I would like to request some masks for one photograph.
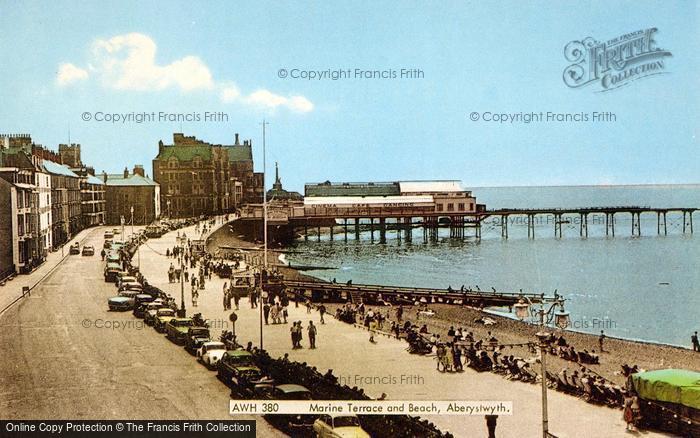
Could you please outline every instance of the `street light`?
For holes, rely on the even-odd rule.
[[[546,374],[546,351],[549,344],[550,334],[544,331],[541,331],[536,333],[539,343],[541,358],[542,389],[542,422],[543,438],[549,438],[550,436],[548,429],[548,418],[547,395],[547,387],[546,383],[547,379]]]
[[[178,317],[182,318],[186,318],[186,311],[184,297],[184,255],[183,257],[184,249],[184,243],[186,239],[184,232],[183,234],[179,239],[179,246],[181,250],[179,255],[180,259],[180,272],[181,294],[181,306],[177,313]]]
[[[553,298],[546,299],[543,295],[540,304],[540,308],[535,311],[539,317],[538,320],[541,330],[536,333],[540,350],[541,362],[542,396],[542,422],[543,438],[549,438],[553,436],[548,431],[547,383],[546,360],[546,352],[549,346],[549,342],[551,338],[551,334],[546,331],[546,327],[554,321],[555,325],[561,329],[564,329],[569,326],[570,318],[569,313],[565,310],[564,305],[565,299],[555,291]],[[528,316],[529,310],[533,303],[527,297],[519,299],[517,304],[514,305],[516,317],[522,321]],[[549,308],[545,310],[545,304],[549,304]]]
[[[267,275],[267,266],[268,262],[267,255],[267,206],[266,187],[265,183],[266,179],[266,125],[270,123],[263,120],[262,124],[263,128],[263,179],[262,183],[263,193],[263,222],[264,228],[263,232],[264,236],[264,254],[263,267],[266,277]],[[263,350],[263,302],[262,302],[264,290],[263,279],[263,272],[260,273],[260,289],[259,312],[260,344],[260,349]]]

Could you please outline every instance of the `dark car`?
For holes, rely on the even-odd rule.
[[[85,245],[82,250],[82,255],[85,256],[92,256],[95,254],[95,250],[93,246],[87,245]]]
[[[295,437],[310,437],[314,436],[313,426],[315,421],[318,416],[314,415],[267,415],[263,417],[275,427],[288,434]],[[311,392],[304,386],[296,384],[282,384],[274,386],[270,395],[272,399],[281,400],[312,400]]]
[[[118,273],[121,272],[121,265],[118,263],[111,262],[106,265],[104,272],[104,277],[106,282],[117,282]]]
[[[210,332],[207,327],[195,326],[191,326],[187,332],[185,343],[185,349],[192,354],[195,354],[197,349],[199,349],[203,343],[211,340],[210,336]]]
[[[260,379],[262,375],[261,371],[255,364],[253,356],[251,353],[245,350],[227,350],[217,364],[218,378],[237,392],[240,393],[246,393],[252,391],[254,385],[253,382]]]
[[[74,255],[80,254],[80,244],[76,242],[76,243],[70,246],[69,254]]]

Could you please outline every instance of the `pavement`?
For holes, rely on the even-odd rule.
[[[103,282],[101,257],[97,254],[93,257],[69,256],[26,297],[0,315],[0,417],[16,419],[207,419],[228,418],[229,389],[189,354],[134,318],[130,313],[108,312],[106,302],[116,292],[113,284]],[[311,319],[318,327],[317,350],[308,349],[308,339],[304,331],[304,349],[292,351],[288,324],[264,326],[264,346],[274,357],[289,353],[290,359],[305,362],[324,372],[328,369],[350,386],[360,386],[374,398],[385,392],[391,400],[496,400],[513,402],[514,415],[498,417],[497,437],[541,437],[541,386],[509,381],[498,375],[467,370],[462,373],[439,373],[433,358],[411,355],[405,351],[406,342],[378,336],[376,344],[368,343],[368,332],[327,317],[325,326],[320,324],[317,311],[307,315],[305,307],[295,308],[293,304],[289,307],[289,320],[302,320],[305,328]],[[549,390],[550,432],[559,437],[627,437],[621,411],[589,404],[574,397]],[[175,245],[176,231],[157,239],[149,239],[140,251],[141,269],[148,281],[180,300],[180,285],[167,282],[167,270],[171,260],[165,257],[165,250]],[[213,276],[199,296],[199,307],[191,308],[189,288],[184,289],[188,316],[198,311],[211,322],[213,335],[230,327],[229,312],[223,310],[221,293],[224,280]],[[450,416],[425,416],[442,430],[451,432],[458,437],[487,437],[484,417]],[[239,341],[259,343],[259,313],[243,298],[236,325]],[[265,437],[284,436],[264,421],[257,421],[258,435]],[[85,235],[85,242],[101,248],[103,227]],[[649,437],[667,436],[646,431],[639,434]],[[194,237],[193,227],[184,231]]]

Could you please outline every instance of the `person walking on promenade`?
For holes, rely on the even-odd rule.
[[[696,330],[693,335],[692,334],[691,339],[693,351],[698,352],[700,351],[700,342],[698,338],[698,333]]]
[[[303,332],[302,321],[298,321],[297,324],[297,348],[304,348],[301,344],[303,339]]]
[[[306,306],[307,314],[310,314],[311,312],[312,307],[310,299],[306,301]]]
[[[239,304],[240,298],[238,294],[233,294],[233,299],[236,311],[237,310],[239,310]],[[230,297],[229,299],[229,309],[230,307]]]
[[[228,304],[230,301],[229,295],[227,290],[224,290],[223,297],[223,305],[224,311],[229,310],[229,306]]]
[[[486,422],[488,431],[488,438],[496,438],[496,434],[495,434],[497,423],[497,421],[498,415],[485,415]]]
[[[316,347],[315,343],[317,330],[312,321],[309,321],[308,332],[309,339],[310,345],[310,349],[315,349]]]
[[[602,329],[599,337],[598,340],[600,352],[603,353],[604,351],[604,342],[606,337],[603,330]]]
[[[100,255],[101,253],[101,257],[102,261],[104,261],[106,254],[105,250],[103,249],[102,248]]]
[[[268,325],[268,320],[270,312],[270,307],[268,303],[265,303],[263,307],[263,312],[265,323],[265,325]]]
[[[292,349],[296,349],[297,347],[297,334],[296,330],[297,324],[295,320],[290,328],[290,333],[292,344]]]
[[[198,307],[198,292],[195,288],[192,293],[192,306],[194,307]]]
[[[324,317],[326,310],[325,306],[322,303],[319,307],[320,318],[320,322],[321,324],[325,324]]]

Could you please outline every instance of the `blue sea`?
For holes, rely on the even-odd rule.
[[[667,235],[657,235],[657,218],[655,214],[641,214],[641,237],[631,237],[632,220],[630,214],[616,214],[615,219],[615,237],[606,237],[604,215],[590,215],[588,221],[588,238],[579,237],[579,216],[565,217],[562,240],[554,237],[554,217],[541,216],[536,222],[535,239],[528,239],[526,219],[512,216],[509,221],[509,240],[502,239],[498,219],[490,218],[485,221],[481,240],[474,239],[472,229],[464,239],[449,238],[449,229],[442,229],[436,242],[424,242],[422,229],[415,229],[410,244],[405,239],[398,240],[395,232],[387,232],[387,244],[370,241],[369,231],[362,233],[358,242],[351,231],[345,244],[339,227],[332,242],[326,229],[319,243],[313,235],[306,241],[300,239],[295,244],[296,251],[288,256],[291,263],[335,268],[308,272],[315,277],[362,283],[442,288],[478,285],[481,290],[518,291],[552,294],[556,290],[566,298],[566,310],[571,313],[572,329],[592,333],[604,331],[611,336],[688,346],[692,332],[700,329],[700,269],[700,211],[694,215],[695,234],[682,233],[683,221],[681,214],[667,214]],[[648,206],[661,208],[700,207],[700,185],[645,185],[631,186],[494,187],[472,188],[478,202],[487,204],[487,209],[622,206]]]

